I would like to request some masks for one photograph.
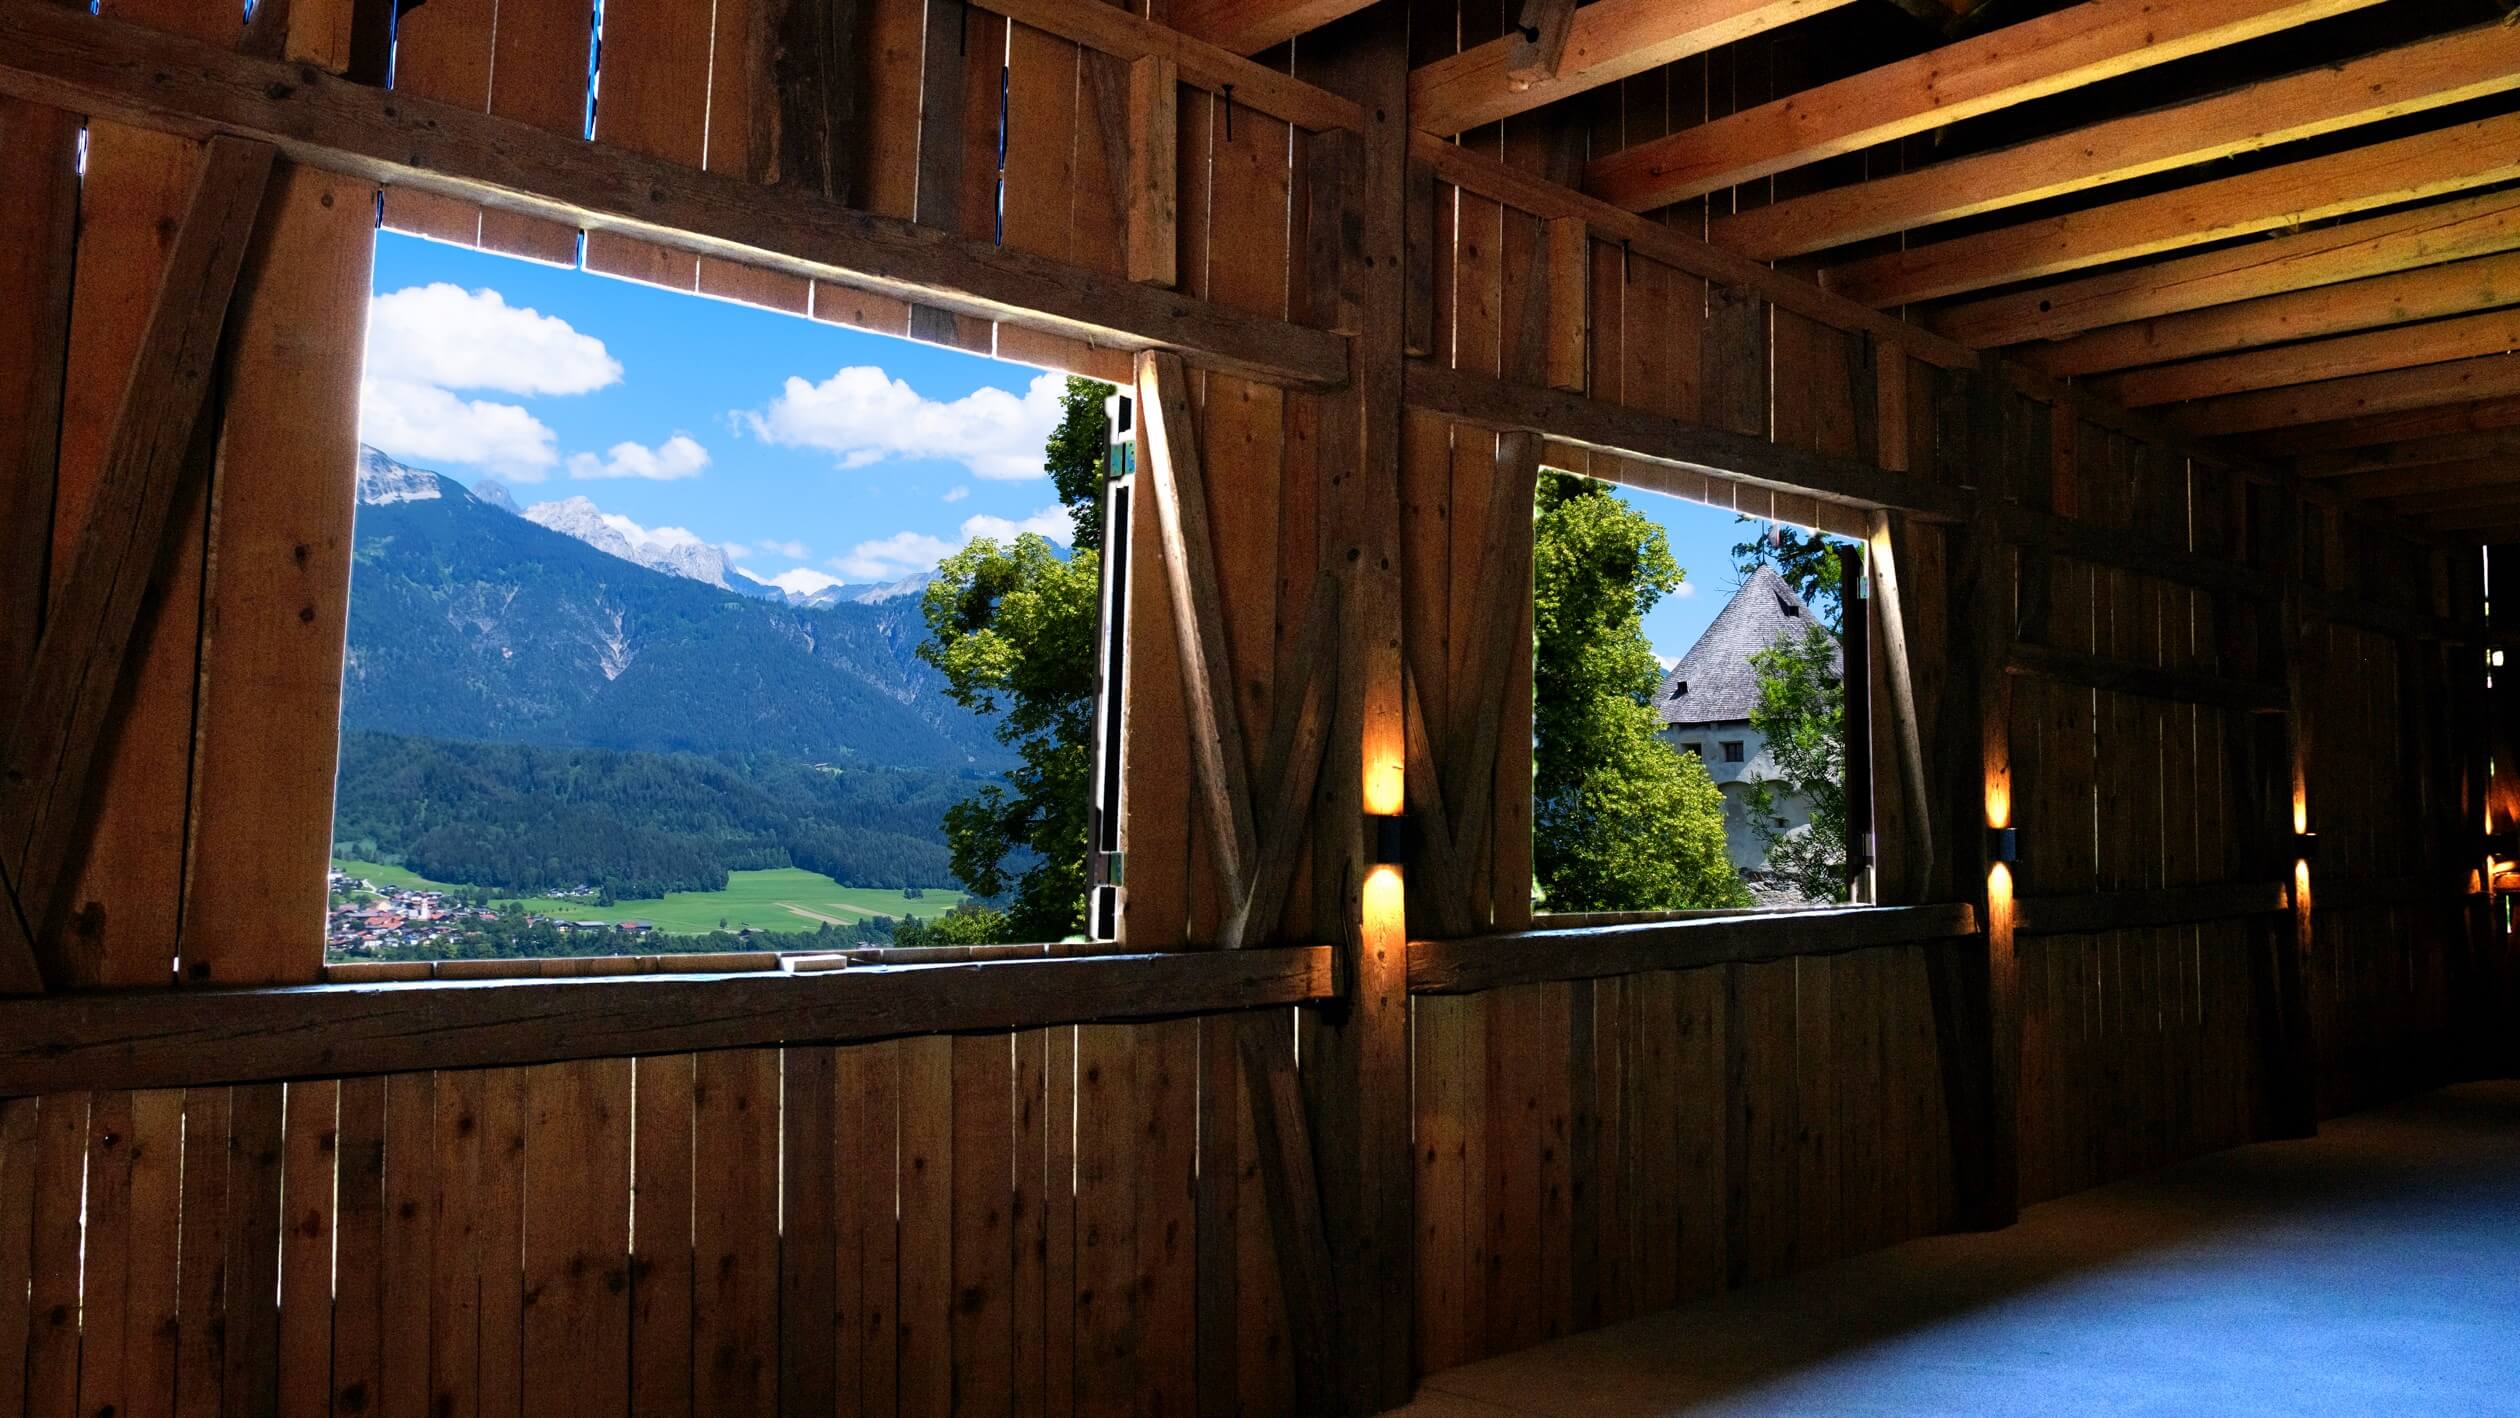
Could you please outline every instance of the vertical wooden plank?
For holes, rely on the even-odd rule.
[[[1043,1283],[1045,1316],[1041,1404],[1034,1410],[1051,1418],[1064,1418],[1073,1412],[1076,1390],[1079,1207],[1077,1198],[1079,1102],[1078,1028],[1064,1025],[1050,1030],[1047,1037],[1046,1202]]]
[[[1550,218],[1545,229],[1545,264],[1548,317],[1545,364],[1548,387],[1574,393],[1586,393],[1592,250],[1588,227],[1581,218]]]
[[[91,1095],[89,1107],[80,1298],[77,1323],[79,1328],[78,1405],[80,1412],[120,1411],[124,1401],[124,1349],[131,1256],[130,1157],[133,1096],[126,1091],[97,1091]]]
[[[81,125],[78,116],[45,106],[0,98],[0,188],[14,195],[0,214],[0,429],[10,430],[0,441],[0,560],[0,702],[15,703],[38,636],[45,595],[70,328],[79,180],[75,167]]]
[[[841,1253],[835,1191],[839,1183],[837,1061],[833,1048],[789,1047],[782,1054],[778,1365],[780,1409],[787,1418],[832,1412],[838,1402],[838,1368],[834,1342],[840,1305],[838,1270]]]
[[[337,1418],[382,1411],[381,1356],[387,1291],[411,1281],[385,1269],[387,1210],[386,1188],[390,1082],[385,1078],[345,1079],[340,1085],[339,1104],[331,1411]]]
[[[126,1319],[122,1418],[167,1418],[174,1410],[179,1322],[181,1191],[184,1134],[183,1097],[181,1090],[153,1090],[134,1093],[129,1158],[130,1272],[125,1291]]]
[[[114,746],[103,763],[102,808],[72,902],[70,926],[59,940],[38,935],[48,978],[62,985],[162,985],[170,979],[181,904],[185,817],[200,629],[198,610],[204,516],[198,497],[176,518],[178,548]],[[86,172],[80,199],[80,227],[53,515],[52,590],[69,575],[167,254],[199,165],[200,145],[171,135],[99,121],[89,125]]]
[[[1672,1257],[1674,1290],[1685,1300],[1719,1293],[1727,1284],[1729,1183],[1728,1162],[1735,1118],[1728,1104],[1730,1054],[1725,972],[1709,969],[1664,974],[1668,986],[1650,1014],[1634,1022],[1637,1029],[1669,1028],[1672,1038],[1670,1055],[1674,1068],[1670,1096],[1676,1105],[1667,1125],[1676,1133],[1671,1155],[1675,1161],[1677,1235]],[[1641,1165],[1632,1171],[1633,1186],[1641,1192],[1652,1183]]]
[[[521,1411],[523,1366],[523,1238],[527,1113],[524,1068],[488,1070],[483,1080],[480,1112],[481,1144],[474,1204],[482,1211],[476,1234],[479,1244],[479,1401],[482,1418],[515,1418]]]
[[[1202,1416],[1232,1414],[1243,1390],[1240,1366],[1244,1325],[1241,1252],[1245,1227],[1240,1205],[1244,1153],[1240,1144],[1246,1125],[1237,1018],[1211,1015],[1198,1021],[1197,1138],[1195,1212],[1195,1409]]]
[[[697,168],[704,162],[709,100],[707,77],[712,8],[673,0],[605,0],[601,56],[601,101],[595,113],[595,142]],[[687,291],[695,289],[698,257],[615,233],[591,231],[584,236],[583,263],[587,270]]]
[[[330,1412],[333,1323],[334,1236],[339,1084],[329,1080],[287,1084],[282,1192],[283,1224],[280,1239],[280,1271],[277,1411],[283,1415],[321,1415]]]
[[[41,1101],[35,1097],[0,1099],[0,1402],[12,1416],[26,1412],[30,1314],[27,1306],[33,1259]]]
[[[1013,1403],[1014,1138],[1013,1039],[1000,1033],[953,1037],[951,1044],[950,1260],[953,1295],[950,1335],[953,1413],[985,1415],[1009,1414]]]
[[[630,1281],[633,1061],[617,1057],[541,1066],[525,1071],[526,1122],[522,1404],[525,1414],[573,1412],[607,1415],[626,1413],[630,1372]]]
[[[396,1075],[386,1081],[384,1225],[380,1265],[390,1281],[383,1289],[377,1390],[368,1409],[384,1418],[419,1418],[432,1412],[432,1307],[438,1290],[436,1225],[438,1076],[420,1073]]]
[[[904,1140],[902,1041],[889,1041],[848,1050],[861,1087],[855,1134],[848,1146],[850,1186],[845,1199],[858,1229],[858,1312],[853,1334],[858,1352],[859,1412],[888,1413],[896,1409],[900,1358],[899,1321],[905,1292],[898,1208],[905,1198],[901,1184],[907,1168]]]
[[[187,1089],[184,1101],[175,1411],[187,1418],[219,1415],[224,1389],[225,1318],[223,1314],[231,1089]]]
[[[639,1418],[685,1418],[693,1412],[694,1202],[694,1114],[696,1065],[692,1055],[645,1056],[634,1061],[634,1127],[631,1162],[633,1226],[630,1238],[630,1411]]]
[[[1468,1361],[1475,1351],[1462,1323],[1462,1303],[1475,1279],[1466,1274],[1469,1230],[1461,1211],[1465,1188],[1461,1170],[1466,1152],[1465,1130],[1476,1123],[1462,1114],[1463,1091],[1458,1061],[1461,1034],[1471,1006],[1465,996],[1429,996],[1412,999],[1416,1119],[1413,1133],[1418,1163],[1415,1200],[1418,1236],[1416,1251],[1417,1341],[1421,1365],[1431,1373]]]
[[[767,179],[774,159],[768,145],[774,128],[755,120],[774,100],[765,46],[768,38],[766,0],[721,0],[715,7],[708,89],[710,114],[703,165],[709,171],[741,175],[757,182]],[[807,278],[747,266],[708,255],[699,259],[696,286],[701,293],[800,315],[812,307],[812,284]]]
[[[586,133],[593,19],[591,0],[498,0],[489,103],[491,113],[576,139]],[[578,253],[578,231],[572,226],[495,209],[484,209],[480,240],[483,248],[529,259],[574,266]]]
[[[284,1085],[258,1084],[231,1089],[227,1177],[226,1259],[221,1297],[225,1313],[222,1413],[229,1416],[275,1413],[280,1342],[278,1303],[284,1176]]]
[[[1055,1090],[1048,1075],[1052,1065],[1052,1030],[1033,1030],[1014,1035],[1012,1119],[1014,1179],[1010,1211],[1012,1230],[1011,1297],[1011,1412],[1024,1418],[1045,1413],[1050,1304],[1054,1301],[1046,1285],[1053,1272],[1048,1251],[1061,1226],[1049,1219],[1055,1193],[1065,1193],[1069,1171],[1054,1146],[1057,1130],[1050,1117]]]
[[[1138,1383],[1134,1406],[1139,1418],[1188,1413],[1195,1409],[1196,1215],[1198,1032],[1196,1021],[1177,1020],[1143,1024],[1136,1029],[1135,1112],[1137,1183],[1135,1188],[1136,1282],[1139,1328]]]
[[[1128,276],[1133,280],[1168,286],[1178,281],[1178,171],[1175,155],[1178,144],[1178,69],[1171,59],[1148,54],[1132,62],[1129,78],[1129,182],[1127,244]]]
[[[900,1175],[899,1412],[939,1418],[952,1410],[954,1390],[953,1372],[955,1121],[953,1038],[926,1037],[902,1041]]]
[[[1791,961],[1742,967],[1745,1037],[1736,1044],[1745,1059],[1745,1089],[1738,1112],[1750,1169],[1748,1203],[1749,1277],[1753,1282],[1788,1274],[1805,1263],[1805,1239],[1800,1233],[1802,1168],[1797,1140],[1804,1121],[1799,1110],[1797,1063],[1797,966]]]
[[[277,175],[239,284],[238,311],[227,344],[231,373],[225,399],[208,590],[202,609],[205,639],[191,818],[193,840],[222,844],[191,858],[183,927],[186,979],[231,984],[304,982],[320,975],[355,492],[358,376],[373,259],[373,185],[288,164]]]
[[[483,1213],[481,1178],[484,1143],[484,1071],[462,1070],[438,1075],[433,1130],[435,1207],[433,1285],[430,1315],[430,1412],[438,1418],[465,1418],[480,1414],[479,1369]]]
[[[1075,1412],[1086,1415],[1131,1414],[1137,1385],[1136,1238],[1137,1133],[1136,1074],[1138,1063],[1133,1027],[1113,1025],[1081,1026],[1078,1047],[1076,1181],[1076,1309]]]
[[[498,0],[435,0],[398,17],[394,35],[394,90],[480,112],[490,109],[492,48]],[[483,211],[477,204],[409,190],[389,188],[383,196],[383,223],[387,228],[467,246],[478,244]]]
[[[1590,1271],[1576,1244],[1576,1157],[1578,1122],[1574,1078],[1578,1046],[1573,983],[1555,980],[1539,986],[1537,1005],[1539,1052],[1529,1072],[1538,1094],[1539,1153],[1537,1234],[1540,1252],[1537,1296],[1540,1334],[1547,1339],[1576,1329],[1578,1270]],[[1589,1051],[1589,1017],[1579,1044]]]
[[[779,1053],[771,1048],[703,1053],[694,1065],[693,1128],[695,1167],[705,1158],[710,1185],[695,1187],[693,1221],[694,1278],[693,1347],[695,1411],[714,1415],[771,1414],[777,1407],[777,1389]]]
[[[1884,1000],[1880,988],[1880,951],[1860,951],[1831,958],[1833,1071],[1836,1096],[1836,1170],[1841,1255],[1861,1254],[1888,1244],[1881,1234],[1879,1210],[1874,1199],[1892,1172],[1882,1124],[1883,1086],[1879,1057]]]
[[[33,1145],[33,1194],[24,1409],[29,1418],[68,1418],[78,1411],[79,1349],[78,1313],[81,1275],[81,1213],[89,1135],[89,1094],[48,1094],[41,1102]]]
[[[1491,998],[1487,1064],[1487,1182],[1485,1223],[1490,1261],[1486,1351],[1504,1353],[1536,1343],[1541,1338],[1540,1158],[1544,1133],[1539,1082],[1533,1061],[1547,1056],[1539,986],[1522,986],[1495,991]]]

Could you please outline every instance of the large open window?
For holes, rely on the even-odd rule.
[[[366,368],[327,951],[333,961],[676,954],[1058,939],[1083,931],[1108,386],[762,309],[386,233],[379,241]]]
[[[1839,904],[1859,896],[1864,833],[1861,759],[1849,775],[1849,723],[1862,726],[1860,548],[1820,532],[1655,492],[1544,469],[1539,475],[1534,517],[1534,908],[1552,915]]]

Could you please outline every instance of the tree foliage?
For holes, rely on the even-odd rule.
[[[1535,532],[1535,876],[1548,905],[1555,910],[1625,910],[1747,905],[1750,899],[1727,858],[1721,795],[1701,761],[1662,741],[1650,698],[1662,675],[1643,627],[1643,614],[1684,579],[1661,529],[1598,482],[1547,472],[1540,481]]]
[[[1845,696],[1834,639],[1817,625],[1809,625],[1800,639],[1782,639],[1751,656],[1760,689],[1750,723],[1762,735],[1779,773],[1752,778],[1747,798],[1750,820],[1765,846],[1767,869],[1809,901],[1837,901],[1846,897],[1848,804],[1845,780]],[[1791,798],[1808,808],[1808,827],[1788,830],[1782,809]]]
[[[1761,565],[1773,565],[1779,574],[1833,632],[1842,632],[1843,601],[1840,564],[1833,541],[1817,531],[1803,531],[1745,515],[1737,520],[1761,526],[1762,531],[1750,540],[1735,544],[1732,550],[1736,572],[1745,579]]]
[[[1115,391],[1112,385],[1071,375],[1066,380],[1061,399],[1062,416],[1045,447],[1045,467],[1074,527],[1073,547],[1080,552],[1099,552],[1103,544],[1103,491],[1108,442],[1105,400]]]

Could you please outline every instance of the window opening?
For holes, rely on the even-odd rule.
[[[1127,468],[1112,466],[1105,385],[784,314],[388,233],[381,234],[370,314],[327,944],[332,961],[634,955],[1056,940],[1088,931],[1088,855],[1109,833],[1117,711],[1097,735],[1096,686],[1122,653],[1115,616],[1126,586],[1101,576],[1105,522],[1125,555]]]

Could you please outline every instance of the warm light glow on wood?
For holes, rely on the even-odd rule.
[[[2008,778],[1990,780],[1986,792],[1987,827],[1998,829],[2010,827],[2010,787]]]
[[[1370,869],[1364,881],[1362,895],[1362,923],[1367,932],[1386,931],[1396,936],[1403,930],[1405,893],[1400,868],[1390,865],[1379,865]]]
[[[2293,829],[2296,835],[2308,832],[2308,824],[2306,796],[2296,791],[2293,797],[2292,804]]]
[[[2010,926],[2012,912],[2014,885],[2009,864],[1998,862],[1990,865],[1988,877],[1988,903],[1990,919],[1987,924],[1990,930]]]
[[[1377,752],[1377,745],[1369,744],[1366,752],[1362,797],[1363,810],[1369,816],[1393,816],[1403,813],[1405,805],[1405,764],[1396,747],[1389,752]]]
[[[2294,865],[2294,876],[2295,910],[2308,908],[2312,901],[2310,864],[2305,860],[2297,860]]]

